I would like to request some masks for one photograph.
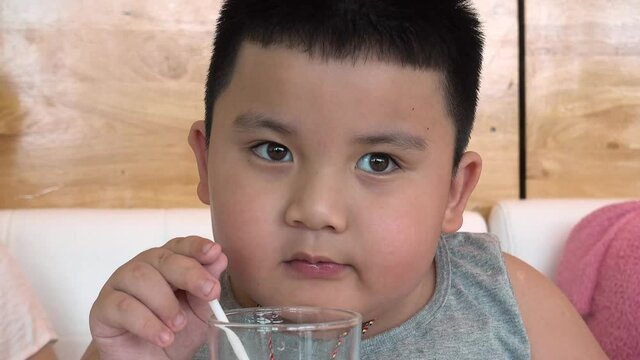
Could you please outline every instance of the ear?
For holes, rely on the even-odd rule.
[[[463,217],[463,213],[468,200],[478,181],[481,173],[482,163],[481,157],[476,152],[465,152],[462,157],[457,169],[452,179],[449,194],[449,198],[442,224],[442,233],[451,233],[459,230],[462,225]]]
[[[188,138],[188,142],[194,153],[197,165],[199,177],[199,182],[197,188],[197,194],[201,202],[208,205],[210,204],[208,183],[208,168],[207,170],[208,162],[208,147],[206,141],[206,133],[204,121],[196,121],[191,127]]]

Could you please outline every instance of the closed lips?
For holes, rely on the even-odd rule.
[[[292,258],[284,263],[299,276],[306,278],[329,278],[338,276],[349,266],[347,265],[338,263],[331,259],[326,257],[316,257],[303,255],[299,255]]]

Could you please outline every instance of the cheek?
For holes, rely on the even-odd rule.
[[[376,266],[366,266],[377,276],[397,283],[397,279],[404,279],[411,274],[415,274],[419,277],[428,270],[440,237],[440,217],[434,215],[442,212],[442,205],[437,201],[429,201],[427,197],[413,196],[395,196],[393,201],[386,201],[383,206],[376,207],[371,206],[364,210],[366,215],[361,219],[360,223],[364,230],[360,236],[363,240],[360,246],[365,254],[365,261]]]
[[[400,246],[397,242],[406,243],[408,246],[418,241],[413,239],[430,239],[439,238],[442,220],[447,201],[446,192],[443,196],[443,191],[430,191],[425,187],[407,185],[397,187],[400,191],[384,194],[384,198],[377,197],[363,203],[358,212],[359,216],[358,226],[364,229],[371,234],[387,238],[390,243]],[[429,186],[433,189],[440,188],[435,186]]]
[[[269,205],[261,198],[257,197],[250,193],[233,191],[222,195],[216,196],[216,201],[212,204],[213,222],[213,228],[215,239],[219,242],[226,248],[259,245],[267,236],[272,220],[269,216]]]
[[[220,198],[213,208],[213,217],[214,237],[222,246],[223,250],[229,261],[228,270],[242,283],[254,278],[256,272],[263,273],[278,255],[272,245],[272,239],[268,234],[273,233],[272,227],[262,211],[246,204],[256,204],[255,200],[241,200],[242,196],[225,196]]]
[[[413,226],[408,222],[402,223],[390,224],[388,228],[380,229],[376,246],[371,248],[366,260],[366,265],[362,269],[365,275],[364,280],[369,290],[376,294],[381,302],[394,302],[411,294],[418,288],[427,281],[432,265],[440,235],[439,231],[430,231],[422,227]],[[380,236],[380,234],[387,234],[387,236]]]
[[[374,244],[370,249],[372,253],[367,256],[373,259],[379,258],[381,264],[385,264],[380,269],[388,269],[392,271],[400,270],[407,267],[412,268],[423,263],[428,264],[428,255],[432,255],[440,236],[439,228],[435,228],[408,218],[385,222],[378,222],[375,231],[371,232],[369,238],[376,239],[370,242]]]
[[[273,233],[273,225],[276,218],[273,209],[275,205],[272,193],[264,189],[251,179],[248,172],[221,166],[212,175],[210,184],[213,231],[215,240],[221,244],[230,261],[240,262],[244,258],[249,257],[254,249],[258,251],[265,248],[269,241],[268,234]]]

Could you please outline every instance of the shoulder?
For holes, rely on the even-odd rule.
[[[515,257],[507,254],[503,254],[505,264],[529,339],[533,359],[608,359],[586,325],[572,305],[557,287],[548,279],[529,265]]]
[[[456,232],[454,233],[443,234],[442,239],[442,243],[446,248],[449,253],[452,253],[457,256],[477,256],[480,258],[486,259],[486,255],[492,255],[491,258],[495,259],[497,263],[502,263],[500,245],[498,240],[493,234],[487,233]]]

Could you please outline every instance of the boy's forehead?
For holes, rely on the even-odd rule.
[[[421,112],[428,112],[430,116],[448,118],[445,106],[442,75],[439,71],[416,69],[371,58],[343,59],[320,58],[298,50],[277,46],[264,47],[252,42],[244,42],[239,52],[229,87],[223,93],[229,91],[236,104],[242,104],[250,110],[270,110],[272,106],[303,109],[308,114],[328,111],[328,107],[341,109],[353,115],[360,111],[364,117],[369,117],[373,111],[376,117],[393,119]],[[354,116],[349,116],[344,119],[351,122]]]
[[[243,63],[254,67],[261,64],[264,67],[287,68],[291,73],[301,66],[314,67],[332,65],[337,65],[345,69],[357,70],[366,67],[376,67],[380,69],[388,68],[386,72],[391,73],[402,71],[416,75],[422,75],[428,77],[427,81],[440,84],[444,79],[443,74],[440,70],[429,68],[418,68],[414,66],[406,65],[391,60],[385,59],[372,52],[363,51],[352,56],[342,58],[330,56],[325,56],[316,52],[303,51],[303,49],[294,48],[275,44],[276,45],[263,46],[257,43],[245,40],[240,47],[236,64]]]

